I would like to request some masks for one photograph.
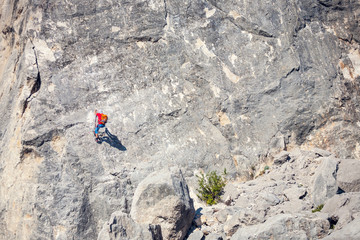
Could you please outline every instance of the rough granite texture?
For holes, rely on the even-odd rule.
[[[298,146],[309,149],[316,147],[333,152],[340,158],[360,158],[359,100],[360,52],[359,2],[355,0],[226,0],[151,0],[113,1],[74,0],[62,1],[34,0],[2,0],[0,4],[0,118],[2,125],[0,132],[0,239],[97,239],[102,228],[114,212],[130,213],[132,199],[137,185],[148,175],[156,170],[175,166],[181,168],[185,178],[193,179],[195,170],[227,170],[232,178],[250,179],[254,176],[253,170],[261,163],[273,161],[273,156],[283,150],[290,150]],[[108,128],[99,145],[93,140],[94,109],[102,109],[109,117]]]

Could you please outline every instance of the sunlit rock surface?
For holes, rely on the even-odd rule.
[[[251,1],[175,0],[92,1],[2,0],[0,4],[0,118],[2,125],[0,132],[0,239],[96,239],[104,225],[114,212],[130,213],[132,199],[137,185],[149,174],[157,170],[176,166],[181,169],[191,188],[195,190],[194,171],[226,168],[232,178],[251,179],[258,164],[271,162],[277,153],[299,147],[307,149],[317,147],[333,152],[337,157],[358,159],[360,155],[358,98],[360,67],[359,2],[352,0],[343,1],[307,0]],[[101,109],[110,117],[101,144],[95,143],[93,135],[95,109]]]

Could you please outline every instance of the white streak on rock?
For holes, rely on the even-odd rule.
[[[195,45],[196,47],[196,49],[200,49],[205,55],[211,58],[216,56],[213,52],[209,50],[203,41],[199,38],[198,38]]]
[[[216,10],[217,9],[213,9],[209,10],[208,8],[205,8],[206,18],[210,18],[211,17],[215,14]]]
[[[222,64],[223,70],[223,71],[228,79],[235,83],[237,83],[240,79],[241,78],[232,72],[230,70],[225,64]]]

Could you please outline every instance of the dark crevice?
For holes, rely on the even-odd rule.
[[[344,5],[340,0],[339,2],[319,0],[320,1],[318,1],[320,5],[326,8],[330,8],[332,10],[339,11],[343,11],[348,8],[347,7],[342,5]]]
[[[319,1],[319,4],[325,7],[331,7],[331,4],[329,3],[327,3],[323,1]]]
[[[224,19],[227,19],[232,23],[238,28],[243,31],[245,31],[251,34],[253,34],[262,37],[270,38],[274,38],[277,37],[260,28],[257,24],[250,22],[246,19],[243,17],[241,17],[241,23],[243,23],[244,24],[240,24],[239,21],[229,17],[225,17],[224,15]],[[224,14],[226,14],[226,12],[217,5],[215,1],[210,0],[209,3],[214,7]]]
[[[39,91],[41,85],[41,81],[40,72],[38,72],[37,77],[34,84],[33,84],[32,88],[30,92],[30,94],[25,100],[23,105],[22,116],[26,110],[28,106],[28,104],[31,100],[33,95],[37,92]]]
[[[180,116],[181,112],[182,109],[177,109],[169,113],[166,113],[164,114],[165,113],[159,114],[160,119],[161,118],[167,119],[170,118],[176,118]]]
[[[23,163],[24,159],[29,156],[32,155],[36,156],[34,157],[39,157],[40,155],[32,148],[27,147],[23,147],[20,153],[20,159],[15,166],[16,169],[18,165]]]
[[[274,38],[275,37],[271,34],[261,29],[257,30],[256,28],[257,33],[256,31],[256,35],[257,34],[264,37],[270,38]]]
[[[16,58],[13,70],[13,73],[15,73],[16,69],[17,69],[20,58],[22,54],[22,52],[20,52],[17,56],[17,58]]]
[[[339,206],[337,207],[341,208],[347,205],[348,203],[349,205],[350,199],[349,198],[345,198],[347,199]]]
[[[302,199],[306,197],[307,193],[307,191],[305,191],[305,193],[298,198],[301,199]]]
[[[15,0],[13,4],[14,8],[13,6],[12,17],[13,19],[16,18],[16,13],[19,1],[20,0]]]
[[[6,27],[2,30],[2,33],[5,35],[11,34],[9,33],[14,33],[15,31],[13,27],[12,26],[8,26]]]
[[[166,22],[164,26],[164,28],[167,24],[167,17],[168,15],[167,4],[166,0],[164,0],[164,4],[165,14],[165,22]]]
[[[337,37],[339,40],[344,42],[349,43],[351,44],[353,40],[353,34],[349,34],[349,37],[347,38],[345,38],[338,36]]]
[[[341,194],[345,193],[344,189],[343,191],[339,186],[336,193],[337,194]]]
[[[31,155],[29,154],[35,153],[34,149],[30,148],[26,148],[26,147],[22,149],[20,153],[20,159],[19,161],[15,166],[16,169],[18,165],[23,163],[24,160],[26,156]]]
[[[45,142],[47,142],[51,141],[53,137],[64,133],[66,130],[76,125],[81,124],[79,123],[75,123],[67,125],[63,128],[61,129],[54,129],[48,132],[33,139],[25,141],[24,139],[22,142],[22,144],[26,146],[33,146],[38,147],[42,146]]]
[[[276,92],[280,89],[281,89],[282,81],[280,78],[279,85],[278,83],[275,87],[265,90],[263,93],[264,97],[266,95],[270,95]]]
[[[300,66],[295,67],[291,69],[288,73],[285,74],[285,76],[281,77],[280,81],[279,79],[279,84],[274,87],[273,87],[269,89],[265,90],[263,94],[265,95],[269,95],[274,93],[278,91],[280,88],[281,90],[282,82],[283,80],[287,78],[292,74],[295,72],[298,72],[300,70]]]
[[[149,225],[149,229],[148,229],[150,232],[152,236],[152,240],[163,240],[162,234],[161,227],[160,225]]]
[[[9,41],[9,45],[12,47],[14,46],[15,40],[15,31],[13,27],[12,26],[8,26],[6,27],[2,30],[2,34],[5,36],[3,37]]]
[[[249,22],[243,17],[241,17],[241,23],[240,20],[236,20],[230,17],[226,17],[225,19],[227,19],[232,23],[238,28],[242,31],[248,32],[248,33],[256,35],[261,37],[270,38],[275,38],[275,36],[261,29],[260,28],[257,24],[250,22]]]
[[[156,43],[163,38],[160,36],[154,36],[156,37],[148,36],[131,36],[133,37],[128,37],[123,40],[119,41],[120,42],[125,44],[137,42],[145,42]]]
[[[29,100],[28,102],[28,100],[29,96],[24,102],[22,112],[22,117],[24,113],[27,108]]]
[[[31,89],[30,94],[25,100],[23,105],[22,114],[23,115],[26,110],[28,106],[28,103],[32,100],[32,96],[37,92],[40,90],[41,84],[41,78],[39,66],[38,61],[38,59],[35,48],[34,46],[33,49],[35,57],[35,61],[38,73],[35,81]]]
[[[219,7],[216,3],[216,1],[212,0],[207,1],[214,7],[220,11],[224,13],[225,11]]]
[[[293,68],[283,77],[281,78],[283,79],[287,78],[289,75],[295,72],[298,72],[300,70],[300,66],[295,67],[297,68]]]
[[[264,92],[261,93],[261,96],[264,96],[271,95],[277,92],[282,88],[283,80],[287,78],[292,74],[299,71],[300,70],[300,66],[298,66],[293,68],[282,77],[280,78],[278,83],[277,85],[272,87],[268,89],[265,89]]]
[[[328,220],[330,224],[330,229],[334,229],[336,224],[337,224],[337,223],[339,219],[339,217],[337,216],[332,216],[327,219]]]
[[[35,46],[33,46],[33,48],[35,59],[36,66],[37,66],[38,74],[39,80],[40,78],[40,71],[39,67],[38,58],[35,48]],[[40,89],[40,86],[39,87]]]
[[[339,163],[336,164],[336,169],[335,170],[332,174],[335,180],[336,178],[337,180],[337,174],[339,167]]]
[[[31,95],[32,95],[37,92],[38,92],[41,86],[41,81],[40,72],[38,72],[36,80],[31,90],[30,96]]]

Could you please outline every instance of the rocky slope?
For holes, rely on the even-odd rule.
[[[4,126],[0,130],[0,239],[96,239],[104,233],[104,227],[111,218],[120,233],[125,234],[116,222],[123,222],[135,236],[159,237],[163,224],[154,221],[148,229],[131,216],[137,186],[150,174],[158,170],[179,167],[183,178],[172,172],[168,179],[186,179],[191,193],[196,187],[195,171],[227,168],[230,178],[239,180],[252,179],[264,166],[273,162],[276,154],[284,150],[322,148],[334,153],[337,158],[360,158],[358,96],[360,68],[360,52],[359,2],[354,0],[309,0],[249,1],[175,0],[93,1],[2,0],[0,4],[0,82],[0,119]],[[109,116],[108,128],[100,145],[93,140],[94,116],[93,111],[100,108]],[[192,207],[186,191],[168,190],[168,195],[184,200],[183,206]],[[180,189],[175,182],[165,189]],[[167,233],[171,234],[173,227],[168,227]]]
[[[210,207],[200,202],[195,202],[197,212],[189,239],[193,240],[210,239],[321,239],[358,239],[360,235],[359,226],[359,203],[360,199],[359,182],[360,161],[351,159],[338,159],[332,153],[318,149],[307,151],[297,149],[291,152],[282,152],[276,156],[274,164],[267,170],[262,172],[253,180],[245,182],[228,182],[223,198],[226,202]]]

